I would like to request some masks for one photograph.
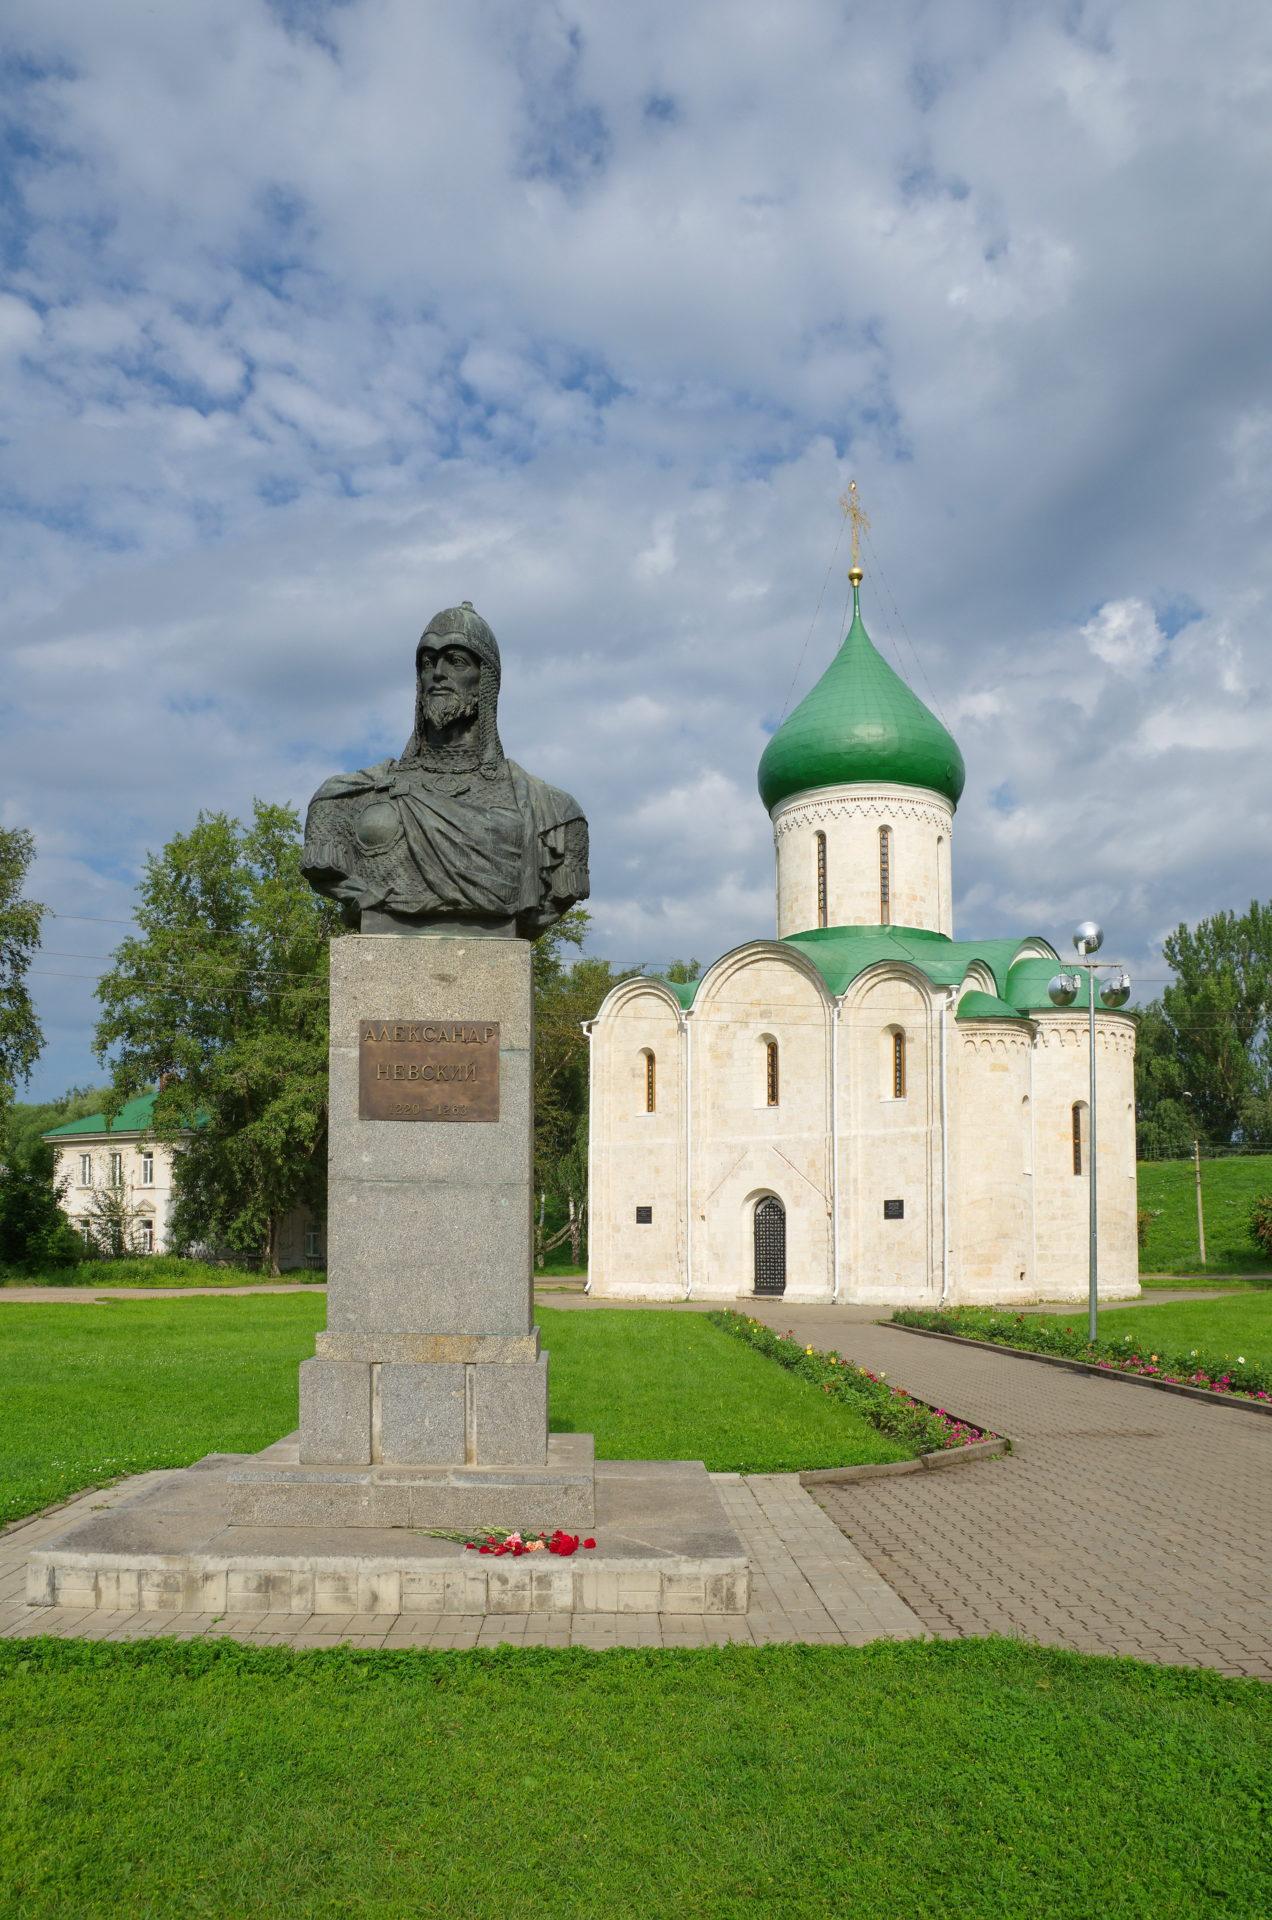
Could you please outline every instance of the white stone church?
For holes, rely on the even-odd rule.
[[[955,940],[952,917],[952,824],[966,774],[956,741],[878,654],[860,618],[860,570],[853,568],[854,615],[841,649],[821,680],[770,739],[759,765],[759,792],[774,825],[777,933],[726,953],[691,985],[635,977],[612,990],[591,1026],[590,1290],[602,1296],[720,1299],[782,1293],[793,1301],[898,1305],[1086,1298],[1089,1176],[1087,979],[1073,1008],[1055,1010],[1046,991],[1060,958],[1045,938]],[[1101,1297],[1138,1293],[1132,1019],[1103,1009],[1096,1014]]]

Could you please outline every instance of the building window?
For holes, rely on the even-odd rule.
[[[767,1040],[765,1047],[765,1080],[766,1104],[770,1107],[778,1107],[780,1100],[779,1063],[779,1052],[778,1043],[774,1040]]]
[[[656,1063],[653,1051],[646,1049],[642,1055],[644,1066],[644,1109],[648,1114],[656,1111]]]
[[[83,1187],[91,1187],[93,1183],[93,1165],[91,1153],[82,1153],[79,1157],[79,1184]]]
[[[140,1250],[143,1254],[150,1254],[154,1252],[155,1237],[153,1219],[143,1218],[139,1223],[138,1227]]]
[[[81,1217],[74,1223],[83,1240],[85,1247],[91,1249],[92,1245],[92,1224],[89,1218]]]
[[[141,1156],[141,1185],[151,1187],[154,1183],[154,1156],[152,1151],[144,1151]]]
[[[1083,1174],[1086,1148],[1086,1116],[1087,1110],[1085,1102],[1074,1102],[1071,1112],[1071,1128],[1073,1171],[1075,1177]]]
[[[112,1188],[117,1188],[123,1186],[123,1157],[121,1151],[112,1151],[110,1155],[110,1164],[109,1183]]]
[[[891,1037],[891,1080],[892,1096],[895,1100],[904,1098],[906,1091],[906,1071],[905,1034],[900,1030],[893,1030]]]
[[[880,925],[891,925],[891,870],[890,849],[891,829],[885,825],[879,829],[879,880],[880,902]]]
[[[818,927],[826,927],[828,922],[827,842],[825,832],[818,831],[815,836],[817,921]]]

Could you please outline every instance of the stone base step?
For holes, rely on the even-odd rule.
[[[471,1528],[591,1529],[595,1516],[593,1436],[568,1434],[549,1437],[546,1465],[537,1467],[454,1465],[427,1467],[385,1465],[353,1467],[296,1464],[252,1465],[228,1470],[227,1507],[231,1521],[240,1527]]]
[[[411,1527],[245,1526],[230,1516],[229,1475],[286,1464],[295,1447],[285,1442],[260,1456],[210,1456],[193,1467],[156,1475],[133,1498],[79,1523],[32,1552],[27,1565],[27,1602],[33,1606],[243,1615],[396,1613],[483,1614],[557,1613],[745,1614],[751,1593],[749,1561],[701,1462],[600,1462],[595,1465],[595,1548],[571,1555],[488,1556]],[[542,1524],[578,1532],[558,1515]]]

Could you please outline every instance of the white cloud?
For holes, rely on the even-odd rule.
[[[833,0],[730,0],[447,9],[376,0],[300,10],[257,0],[188,0],[181,7],[12,0],[1,32],[22,132],[0,317],[4,389],[4,816],[36,827],[45,895],[67,909],[122,911],[140,858],[205,805],[243,811],[255,791],[302,802],[325,771],[401,746],[414,638],[437,605],[469,596],[489,614],[506,652],[504,739],[530,766],[580,793],[594,824],[597,946],[619,958],[709,954],[772,927],[771,841],[753,782],[767,730],[829,660],[843,606],[842,555],[801,661],[851,473],[874,515],[865,607],[875,637],[957,729],[970,768],[956,848],[961,925],[1064,933],[1072,912],[1096,911],[1144,973],[1162,927],[1246,897],[1265,860],[1270,785],[1257,720],[1266,707],[1271,547],[1272,15],[1247,0],[1001,9],[989,0],[879,10],[867,33]],[[86,1076],[86,1001],[48,974],[46,1085]]]
[[[1165,637],[1151,608],[1138,598],[1106,602],[1082,628],[1082,636],[1093,654],[1119,674],[1129,678],[1137,678],[1154,665],[1165,645]]]

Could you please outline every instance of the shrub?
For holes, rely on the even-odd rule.
[[[1272,1256],[1272,1195],[1264,1194],[1256,1197],[1251,1206],[1248,1218],[1250,1234],[1256,1245],[1267,1255]]]

